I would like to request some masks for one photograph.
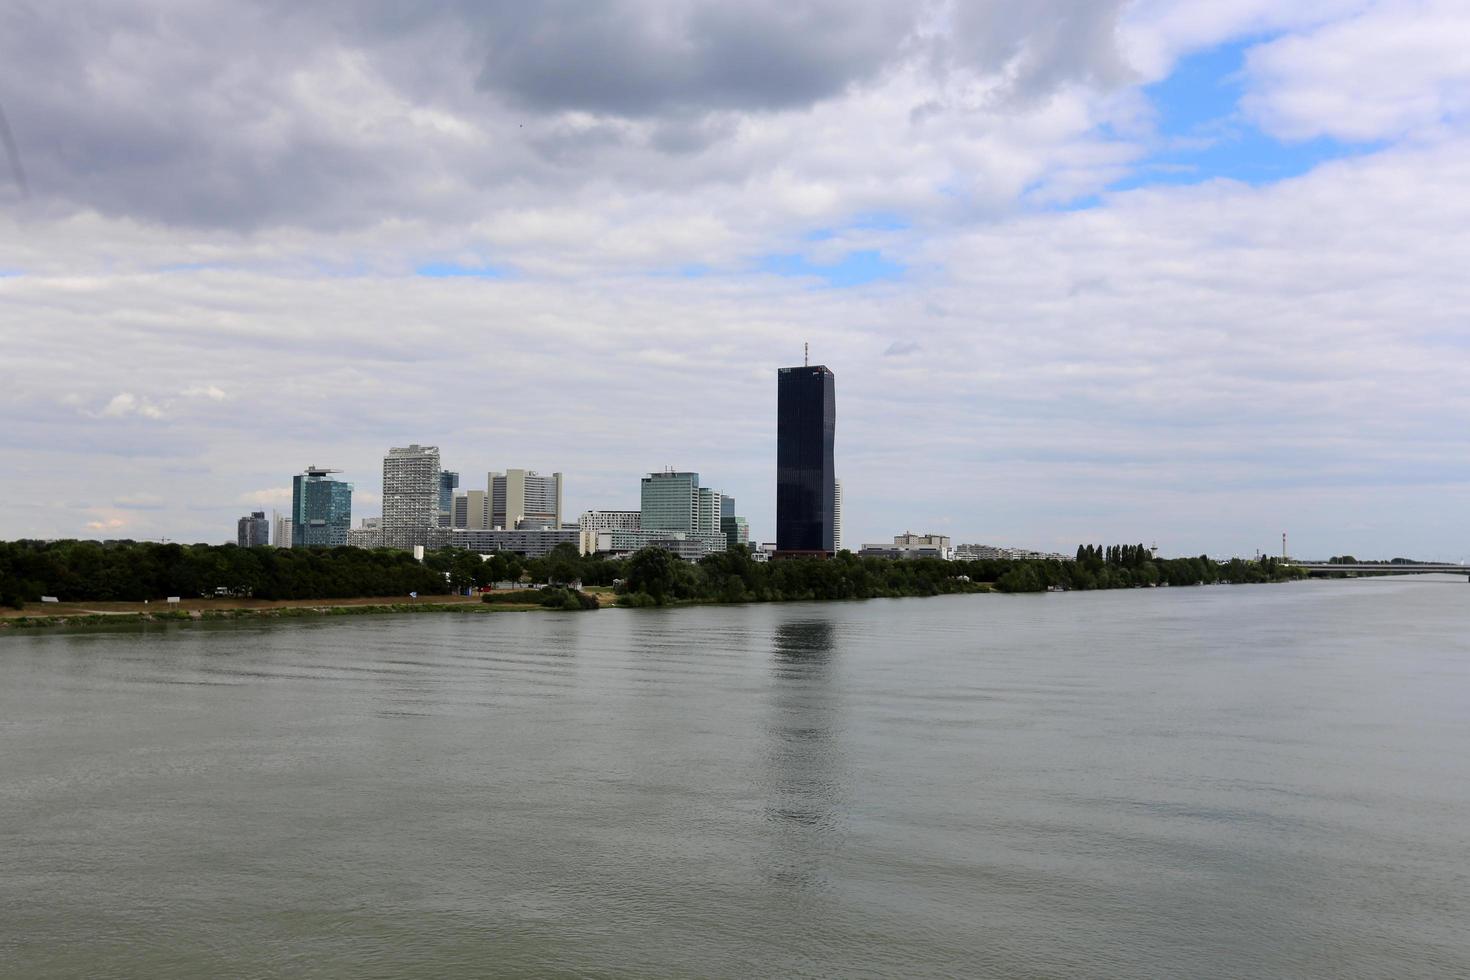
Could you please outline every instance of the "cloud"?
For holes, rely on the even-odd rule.
[[[132,510],[150,510],[161,509],[168,505],[164,496],[154,493],[137,493],[113,499],[113,507]]]
[[[886,357],[900,357],[915,353],[922,349],[921,345],[914,341],[899,341],[895,340],[884,350],[883,355]]]
[[[289,507],[293,498],[293,492],[290,486],[255,490],[240,494],[237,499],[238,503],[262,506],[276,506]]]
[[[305,229],[326,234],[385,225],[496,229],[506,218],[591,203],[640,213],[686,211],[668,195],[720,188],[711,198],[724,220],[767,226],[796,198],[838,201],[850,186],[883,205],[963,190],[989,203],[992,192],[965,184],[1014,169],[1001,191],[1045,177],[1044,149],[1083,137],[1092,124],[1085,86],[1109,87],[1125,76],[1114,38],[1118,4],[1057,0],[1021,8],[1000,0],[846,3],[839,0],[761,0],[736,6],[705,0],[620,0],[607,4],[484,5],[450,0],[409,10],[390,4],[232,4],[217,0],[162,10],[136,2],[107,5],[82,18],[63,6],[12,6],[0,13],[0,61],[31,82],[8,94],[7,107],[36,179],[26,213],[58,217],[90,212],[197,230]],[[929,106],[925,136],[909,135],[914,107]],[[1062,111],[1044,102],[1066,88]],[[1027,124],[1033,111],[1053,119],[1039,127]],[[42,82],[60,76],[75,80],[68,88]]]
[[[84,526],[88,529],[98,531],[107,531],[120,529],[127,526],[127,522],[119,518],[112,518],[108,519],[88,521]]]
[[[215,401],[224,401],[227,397],[226,392],[215,385],[204,385],[194,384],[180,391],[182,396],[192,398],[203,398]]]
[[[1371,141],[1429,132],[1470,117],[1470,55],[1463,40],[1470,35],[1470,8],[1458,0],[1430,0],[1410,5],[1374,3],[1355,17],[1323,25],[1307,33],[1284,36],[1250,50],[1245,71],[1252,89],[1244,103],[1246,111],[1270,132],[1295,141],[1323,136],[1352,141]]]
[[[477,83],[530,109],[555,112],[569,110],[636,118],[668,111],[765,110],[803,107],[840,93],[849,85],[872,77],[899,52],[901,43],[914,27],[916,5],[892,0],[853,4],[838,0],[756,0],[738,5],[658,0],[625,0],[593,6],[564,2],[486,8],[478,24],[489,47]]]
[[[129,392],[121,392],[116,395],[99,411],[91,414],[99,418],[121,418],[136,415],[153,420],[158,420],[164,417],[163,409],[149,400],[135,396]]]
[[[958,2],[953,6],[954,34],[952,41],[954,60],[986,72],[1000,69],[1007,76],[1003,94],[1023,101],[1047,97],[1064,84],[1089,84],[1108,90],[1136,77],[1119,52],[1117,37],[1122,0],[1032,0],[1026,4]]]

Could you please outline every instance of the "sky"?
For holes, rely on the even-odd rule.
[[[1470,9],[1462,0],[1028,0],[813,0],[552,2],[192,0],[177,3],[10,0],[0,21],[0,536],[227,541],[247,510],[288,510],[291,475],[312,464],[337,468],[355,485],[354,518],[377,514],[387,447],[433,443],[467,488],[508,466],[566,473],[566,510],[637,507],[640,475],[672,465],[733,496],[759,541],[774,537],[776,367],[801,363],[803,342],[836,376],[846,546],[914,530],[971,542],[1071,551],[1080,543],[1155,542],[1165,555],[1276,552],[1286,531],[1293,555],[1470,559]]]

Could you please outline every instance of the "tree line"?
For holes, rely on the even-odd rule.
[[[123,541],[28,541],[0,542],[0,603],[14,605],[46,595],[65,601],[143,601],[173,596],[194,597],[221,594],[269,599],[306,599],[446,593],[450,589],[441,573],[416,561],[408,552],[349,548],[240,548],[236,546]]]
[[[1035,592],[1049,589],[1082,590],[1232,583],[1265,583],[1300,577],[1305,574],[1271,557],[1256,561],[1235,559],[1223,564],[1204,556],[1160,560],[1142,545],[1081,546],[1074,561],[1031,559],[1000,559],[962,562],[933,559],[862,558],[844,551],[829,561],[755,562],[748,552],[730,551],[709,555],[697,563],[683,562],[665,550],[649,548],[621,560],[597,555],[580,556],[571,545],[561,545],[548,556],[527,562],[526,572],[533,581],[557,584],[616,585],[623,605],[658,605],[681,601],[724,602],[842,599],[935,595],[995,589],[1006,592]]]
[[[453,548],[429,551],[421,564],[407,552],[387,549],[329,548],[282,549],[124,541],[0,541],[0,603],[15,605],[47,595],[66,601],[138,601],[172,596],[252,596],[259,599],[315,599],[439,594],[521,580],[558,585],[616,586],[625,605],[657,605],[683,601],[730,602],[842,599],[935,595],[978,591],[992,587],[1004,592],[1035,592],[1054,588],[1079,590],[1277,581],[1302,574],[1274,558],[1221,564],[1206,557],[1159,559],[1141,545],[1081,546],[1075,560],[1005,559],[970,561],[862,558],[844,551],[831,560],[758,562],[746,551],[718,552],[692,564],[661,549],[647,548],[625,558],[578,554],[576,547],[563,543],[546,556],[528,560],[506,552],[484,560],[476,553]]]

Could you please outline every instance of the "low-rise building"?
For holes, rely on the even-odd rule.
[[[929,533],[921,535],[907,531],[895,536],[892,544],[864,544],[858,554],[863,557],[898,558],[902,559],[915,558],[936,558],[947,560],[952,557],[951,539],[947,536]]]
[[[639,510],[587,510],[581,515],[578,525],[581,530],[596,532],[618,530],[639,530],[641,526],[640,519],[641,515]]]
[[[1075,555],[1041,552],[1028,549],[1003,547],[981,544],[962,544],[955,547],[953,556],[954,560],[964,561],[1009,559],[1016,560],[1044,560],[1071,561],[1075,560]]]
[[[347,534],[347,544],[353,547],[373,549],[385,546],[380,518],[374,517],[361,518],[359,527],[350,529]]]
[[[430,536],[430,548],[452,547],[484,554],[500,551],[513,552],[528,558],[542,557],[559,545],[565,543],[573,545],[582,553],[581,532],[576,528],[504,529],[435,529]]]
[[[615,530],[598,532],[595,537],[596,542],[594,550],[599,553],[611,555],[627,555],[647,547],[659,547],[669,551],[684,559],[694,561],[708,554],[725,550],[726,540],[722,533],[672,531],[664,529],[640,529],[636,530]]]

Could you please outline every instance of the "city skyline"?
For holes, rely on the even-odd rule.
[[[568,475],[565,512],[634,505],[628,478],[670,464],[709,475],[737,499],[757,539],[775,536],[773,366],[798,363],[802,342],[843,377],[843,539],[850,545],[920,529],[964,540],[1068,551],[1081,542],[1156,541],[1165,554],[1274,552],[1284,530],[1299,554],[1470,558],[1458,517],[1470,503],[1469,289],[1463,273],[1470,251],[1470,74],[1457,43],[1470,29],[1464,3],[1052,2],[1029,4],[754,2],[736,17],[713,3],[526,11],[433,4],[390,19],[353,6],[309,5],[282,19],[265,8],[208,1],[177,8],[124,1],[77,19],[61,5],[25,5],[0,17],[0,58],[14,74],[0,95],[20,165],[0,164],[0,537],[223,540],[242,513],[289,509],[289,474],[315,459],[343,469],[358,517],[381,511],[377,474],[385,447],[439,443],[445,466],[479,485],[471,461],[505,461]],[[749,37],[783,40],[753,60]],[[75,78],[65,93],[35,79]]]

